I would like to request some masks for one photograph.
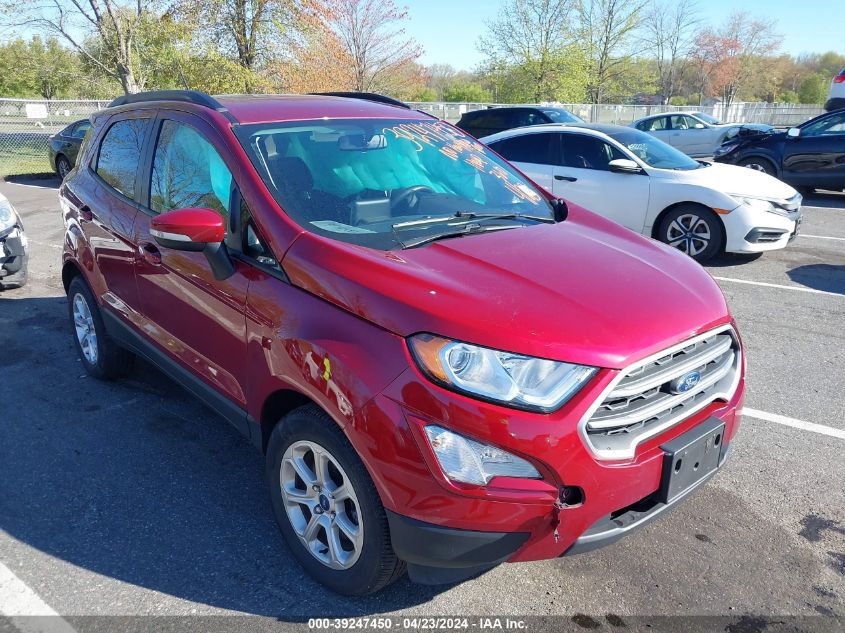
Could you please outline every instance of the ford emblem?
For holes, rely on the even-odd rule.
[[[699,382],[701,378],[701,375],[699,371],[691,371],[671,381],[670,386],[670,391],[675,394],[686,393],[693,389]]]

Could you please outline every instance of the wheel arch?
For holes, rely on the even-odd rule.
[[[81,276],[86,283],[88,283],[86,278],[80,267],[76,263],[75,261],[68,259],[63,263],[61,274],[62,281],[65,292],[67,293],[71,282],[77,276]]]
[[[260,448],[262,453],[266,453],[269,439],[274,429],[288,413],[300,407],[311,404],[325,411],[317,402],[298,391],[282,388],[270,393],[263,402],[259,421],[260,429]],[[326,411],[330,418],[334,419],[330,413]]]
[[[774,169],[776,177],[781,178],[782,171],[778,161],[772,156],[765,152],[759,151],[752,151],[741,155],[736,161],[736,166],[742,166],[739,164],[750,159],[760,159],[764,160],[772,165]]]

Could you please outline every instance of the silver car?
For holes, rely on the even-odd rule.
[[[743,124],[724,124],[714,117],[700,112],[682,112],[680,113],[663,113],[647,117],[634,121],[630,126],[643,131],[649,133],[692,157],[710,157],[723,141],[735,135]],[[753,126],[767,128],[770,126]]]

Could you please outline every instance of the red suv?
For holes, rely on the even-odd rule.
[[[135,354],[148,359],[221,414],[266,454],[266,477],[278,526],[306,571],[339,593],[369,594],[387,585],[406,570],[418,583],[454,582],[504,562],[544,559],[579,553],[613,542],[662,514],[706,481],[724,462],[737,427],[744,390],[744,364],[739,337],[720,289],[693,259],[547,194],[490,150],[451,125],[377,95],[233,96],[216,99],[197,92],[169,91],[121,97],[94,117],[77,165],[60,188],[66,234],[62,274],[80,358],[91,376],[110,379],[126,372]]]

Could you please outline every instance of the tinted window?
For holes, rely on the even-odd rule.
[[[84,138],[84,137],[91,125],[89,121],[82,121],[75,124],[70,128],[70,132],[66,133],[70,136],[74,138],[80,139]]]
[[[232,176],[219,154],[201,134],[190,126],[165,119],[162,125],[155,152],[152,172],[150,205],[153,210],[160,213],[179,208],[198,207],[210,208],[219,212],[228,222],[232,184]]]
[[[563,152],[563,164],[568,167],[604,170],[608,170],[608,162],[615,159],[626,158],[623,154],[599,138],[580,134],[561,134],[561,140]]]
[[[148,119],[132,119],[115,122],[106,133],[100,146],[96,171],[99,176],[115,189],[129,198],[133,198],[135,193],[135,180]]]
[[[527,134],[510,138],[491,144],[491,148],[512,162],[518,162],[544,164],[557,164],[551,159],[554,154],[552,149],[555,139],[555,135],[547,133],[540,134]]]
[[[817,136],[845,134],[845,111],[834,114],[814,123],[807,125],[802,131],[801,136]]]
[[[645,131],[658,131],[667,129],[668,117],[658,117],[654,119],[644,121],[637,125],[637,129]]]
[[[509,127],[521,127],[549,123],[548,119],[539,112],[532,110],[513,110],[510,114],[508,124],[509,122]]]

